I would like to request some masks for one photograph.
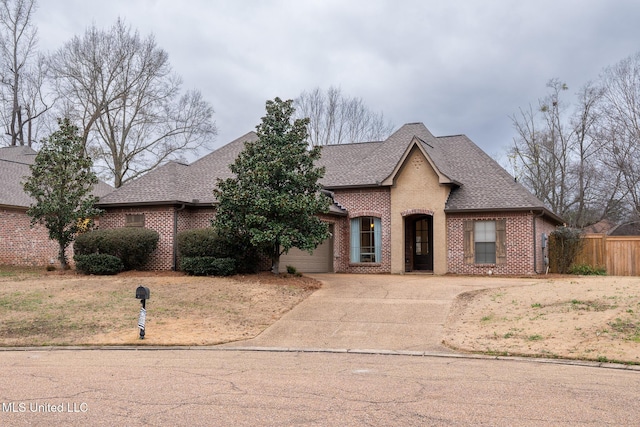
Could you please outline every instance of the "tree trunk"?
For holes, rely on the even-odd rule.
[[[62,270],[66,270],[70,268],[67,262],[66,255],[66,248],[64,245],[60,244],[58,257],[60,264]]]
[[[273,274],[277,274],[279,273],[280,253],[280,246],[279,241],[278,239],[274,245],[272,255],[272,272]]]

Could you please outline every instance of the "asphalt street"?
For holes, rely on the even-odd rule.
[[[2,379],[0,426],[71,426],[188,426],[274,426],[293,425],[316,426],[339,425],[392,426],[637,426],[640,419],[638,400],[640,377],[636,371],[524,361],[341,353],[207,350],[93,350],[1,351]]]

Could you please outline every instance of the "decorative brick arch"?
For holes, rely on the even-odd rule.
[[[373,217],[382,218],[382,214],[378,212],[369,210],[365,210],[361,211],[349,212],[349,219],[351,219],[361,217]]]
[[[404,217],[415,215],[425,215],[434,216],[434,211],[426,209],[410,209],[401,212],[401,216]]]

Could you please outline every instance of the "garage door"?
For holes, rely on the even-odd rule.
[[[286,266],[294,266],[298,272],[305,273],[314,273],[333,272],[333,237],[330,237],[314,250],[313,254],[300,250],[296,248],[292,248],[287,254],[283,254],[280,258],[280,272],[286,272]]]

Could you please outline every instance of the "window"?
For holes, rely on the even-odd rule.
[[[476,221],[474,224],[475,256],[475,263],[480,264],[495,264],[496,260],[496,225],[495,221]]]
[[[506,260],[506,220],[502,219],[500,220],[483,220],[473,221],[469,220],[463,222],[464,232],[464,259],[466,264],[504,264]]]
[[[372,217],[360,217],[351,220],[351,252],[350,261],[353,263],[377,263],[381,262],[381,222],[380,218]]]
[[[145,215],[143,214],[128,214],[130,215],[125,215],[125,227],[144,227],[145,223]]]

